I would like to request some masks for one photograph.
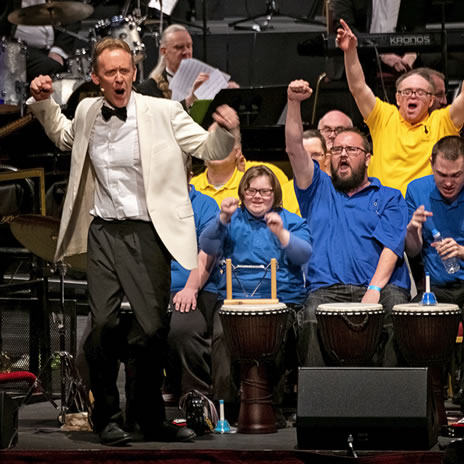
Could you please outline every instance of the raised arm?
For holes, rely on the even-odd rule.
[[[412,257],[416,256],[421,252],[423,245],[422,231],[422,227],[426,220],[433,215],[433,213],[425,210],[424,205],[422,205],[417,208],[412,217],[407,227],[407,231],[405,241],[405,250],[408,256]]]
[[[450,106],[449,110],[450,112],[450,116],[454,124],[457,128],[461,128],[464,123],[464,81],[461,87],[461,91],[457,98],[453,102]]]
[[[292,168],[296,184],[299,188],[303,190],[309,187],[312,183],[314,168],[314,164],[311,157],[307,153],[303,145],[303,128],[301,116],[301,102],[309,98],[312,93],[309,83],[303,80],[295,80],[290,83],[288,87],[288,102],[285,129],[286,145],[286,149]]]
[[[375,105],[375,95],[366,82],[363,70],[359,60],[357,49],[357,39],[345,21],[340,18],[340,23],[342,27],[338,29],[336,39],[337,45],[344,53],[345,70],[349,88],[352,95],[355,100],[359,110],[364,119],[367,119]]]

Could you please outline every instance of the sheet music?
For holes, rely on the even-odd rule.
[[[209,79],[200,86],[195,93],[195,97],[203,99],[213,99],[216,94],[223,88],[227,87],[227,83],[231,76],[213,67],[194,58],[182,60],[178,69],[170,83],[169,87],[172,91],[172,99],[178,101],[184,100],[190,93],[194,82],[201,72],[209,73]]]
[[[166,14],[167,15],[171,15],[172,12],[178,2],[178,0],[162,0],[162,13]],[[148,5],[150,8],[154,8],[158,10],[161,10],[161,4],[160,0],[150,0]]]

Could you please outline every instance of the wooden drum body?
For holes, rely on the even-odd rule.
[[[272,404],[272,388],[269,384],[268,369],[281,345],[284,335],[289,311],[284,303],[268,304],[252,304],[224,305],[219,312],[223,328],[224,338],[234,360],[240,361],[241,389],[240,410],[238,422],[238,432],[243,433],[272,433],[277,431]]]
[[[370,362],[378,344],[382,330],[384,317],[384,311],[382,305],[378,304],[347,303],[320,304],[315,313],[324,347],[330,357],[337,365],[350,366],[361,366],[366,365]]]
[[[428,366],[430,372],[434,397],[435,406],[438,416],[438,420],[441,425],[447,425],[446,413],[444,408],[443,391],[441,376],[441,368],[450,358],[454,349],[461,313],[459,307],[453,304],[440,304],[427,306],[412,303],[393,306],[392,314],[394,330],[401,352],[408,364],[414,367],[419,366]]]

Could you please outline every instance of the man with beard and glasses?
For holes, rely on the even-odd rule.
[[[319,346],[315,311],[320,304],[342,302],[381,303],[386,311],[384,329],[376,355],[375,363],[390,366],[397,365],[396,355],[393,345],[393,334],[391,316],[392,306],[408,302],[410,281],[403,255],[408,215],[405,201],[398,190],[383,186],[378,179],[367,176],[367,168],[371,159],[370,147],[366,137],[355,128],[345,129],[336,136],[331,152],[331,177],[321,171],[320,166],[307,156],[303,143],[303,132],[301,114],[301,102],[309,98],[313,92],[305,80],[297,80],[290,83],[288,90],[288,109],[286,123],[286,148],[294,174],[296,195],[299,203],[302,217],[307,219],[312,235],[313,253],[308,264],[309,295],[305,303],[304,316],[300,329],[298,352],[300,365],[309,366],[325,366],[323,348]]]
[[[441,138],[447,135],[458,135],[464,121],[464,95],[462,91],[452,104],[443,108],[429,112],[437,98],[435,84],[428,70],[414,69],[400,76],[396,82],[396,106],[383,101],[375,96],[371,88],[367,85],[357,50],[357,39],[345,21],[341,18],[336,40],[338,46],[344,53],[345,70],[350,91],[372,135],[374,155],[368,171],[369,175],[379,178],[384,185],[400,189],[405,196],[409,181],[432,174],[429,158],[433,145]]]

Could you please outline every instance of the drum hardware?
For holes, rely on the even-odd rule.
[[[17,40],[13,40],[9,41],[2,37],[0,48],[0,114],[17,113],[24,115],[24,104],[26,100],[26,90],[27,86],[26,77],[26,60],[27,48],[24,42]]]
[[[59,273],[60,281],[60,309],[58,313],[53,313],[53,322],[57,324],[59,339],[59,350],[52,354],[41,368],[36,381],[40,383],[43,376],[52,365],[59,360],[60,368],[60,406],[55,402],[51,395],[45,394],[46,397],[59,413],[58,420],[61,424],[66,425],[66,416],[70,411],[82,413],[86,414],[89,422],[89,426],[92,426],[90,417],[91,407],[89,393],[75,365],[73,356],[66,349],[66,332],[64,320],[65,308],[65,275],[69,266],[61,262],[55,263],[55,272]],[[30,395],[36,386],[32,385],[26,395],[24,402]]]
[[[145,45],[142,40],[140,34],[141,30],[140,25],[145,19],[134,17],[130,15],[126,16],[118,15],[120,16],[114,16],[110,19],[102,19],[98,21],[94,28],[96,38],[100,39],[104,37],[111,37],[123,40],[128,44],[132,52],[136,64],[144,60],[146,56],[145,51]]]
[[[279,303],[277,298],[276,269],[277,262],[274,257],[271,261],[271,299],[232,299],[232,264],[230,259],[226,260],[227,298],[219,311],[219,315],[222,323],[225,341],[231,353],[240,362],[240,409],[238,421],[238,432],[254,434],[259,433],[275,433],[277,429],[272,403],[272,390],[270,386],[268,369],[280,347],[284,337],[289,310],[285,304]],[[245,266],[261,268],[263,266]]]
[[[71,267],[85,271],[83,255],[76,255],[81,258],[68,257],[54,265],[55,273],[59,273],[60,281],[60,311],[52,316],[57,325],[59,337],[59,351],[52,354],[43,366],[37,377],[39,381],[51,364],[59,359],[60,363],[61,387],[61,406],[53,405],[60,411],[59,418],[60,422],[65,424],[67,414],[74,405],[79,412],[90,413],[91,408],[87,389],[75,366],[73,357],[66,349],[66,334],[64,321],[65,307],[65,278],[68,268]],[[18,216],[12,221],[10,226],[13,234],[18,241],[30,251],[46,261],[53,263],[56,249],[60,221],[54,218],[32,214]]]
[[[439,426],[447,427],[448,423],[444,404],[442,378],[442,368],[451,357],[454,347],[461,315],[459,307],[453,304],[439,304],[428,306],[415,303],[397,305],[393,307],[392,315],[394,332],[398,342],[400,350],[408,364],[413,367],[428,367],[432,384],[434,408],[436,413]]]
[[[8,21],[13,24],[20,25],[28,25],[32,26],[37,25],[66,25],[83,20],[90,16],[94,10],[92,6],[84,3],[73,1],[47,1],[46,3],[13,10],[8,16]]]
[[[277,296],[277,287],[276,280],[277,260],[272,257],[270,264],[266,266],[260,265],[240,265],[232,266],[231,258],[226,260],[226,298],[223,303],[227,305],[232,304],[275,304],[279,303]],[[233,299],[232,290],[232,274],[234,276],[241,287],[245,296],[253,297],[256,292],[259,288],[265,277],[270,266],[271,272],[271,299]],[[234,271],[241,268],[242,269],[262,269],[264,272],[261,280],[251,294],[248,294],[241,283],[239,277]]]

